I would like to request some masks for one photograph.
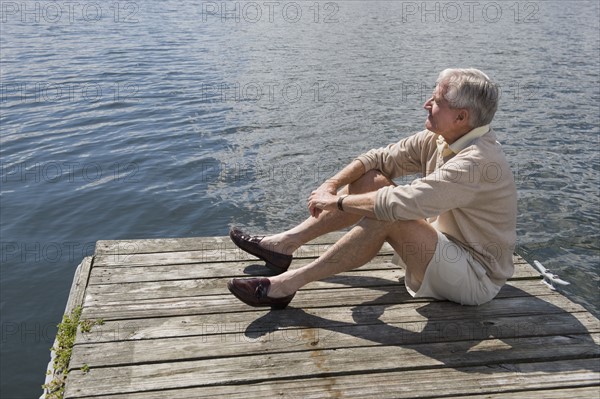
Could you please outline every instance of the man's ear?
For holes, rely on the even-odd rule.
[[[464,123],[468,123],[469,119],[469,113],[467,109],[461,109],[457,117],[458,121]]]

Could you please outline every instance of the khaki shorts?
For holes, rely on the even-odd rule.
[[[423,282],[419,287],[406,268],[405,284],[408,291],[413,297],[428,297],[443,300],[448,300],[465,305],[478,305],[488,302],[497,295],[501,287],[491,281],[486,272],[485,268],[466,250],[450,240],[442,233],[438,231],[438,243],[433,257],[426,270]]]

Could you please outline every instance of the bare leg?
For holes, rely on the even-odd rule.
[[[261,246],[276,252],[290,255],[302,245],[324,234],[342,229],[356,224],[362,217],[358,215],[354,215],[336,210],[334,211],[325,211],[320,214],[318,218],[310,217],[298,225],[284,232],[270,236],[265,237],[261,242]],[[342,193],[356,194],[374,191],[385,186],[393,185],[394,183],[378,171],[374,170],[368,172],[359,179],[341,190]]]
[[[383,243],[387,241],[403,259],[415,279],[420,282],[433,255],[437,244],[437,231],[425,220],[388,222],[365,218],[360,223],[338,241],[334,246],[330,248],[320,257],[311,263],[299,269],[291,270],[277,276],[269,278],[271,284],[268,296],[274,298],[290,295],[308,283],[359,267],[366,263],[376,256]]]

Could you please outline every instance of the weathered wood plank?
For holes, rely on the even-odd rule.
[[[274,379],[301,378],[375,372],[405,370],[428,367],[468,367],[530,361],[549,361],[597,357],[599,353],[597,344],[600,340],[599,334],[592,334],[595,344],[591,344],[588,336],[577,335],[509,339],[499,340],[493,339],[481,341],[474,349],[470,341],[419,344],[415,345],[342,348],[331,350],[309,350],[303,351],[200,360],[91,369],[88,373],[72,369],[66,387],[66,397],[123,393],[151,390],[227,384],[245,384]],[[565,371],[569,367],[568,362],[564,362]]]
[[[214,237],[196,237],[174,238],[140,239],[116,240],[99,240],[96,245],[95,254],[135,254],[160,252],[193,251],[203,247],[203,245],[219,245],[223,244],[225,248],[236,248],[228,236],[218,236]],[[321,244],[333,244],[346,233],[342,232],[333,232],[320,237],[306,244],[308,245]]]
[[[107,305],[138,300],[220,294],[224,293],[227,282],[231,277],[247,277],[247,275],[234,275],[206,278],[197,277],[182,279],[178,279],[197,271],[184,267],[183,272],[167,276],[176,280],[165,279],[159,281],[160,275],[151,267],[147,272],[127,270],[127,279],[146,280],[118,283],[90,284],[86,292],[86,305],[91,306],[100,303]],[[340,274],[322,281],[313,282],[304,288],[308,289],[338,288],[355,286],[367,287],[403,284],[404,271],[385,263],[370,263],[358,269]],[[118,281],[120,275],[113,275],[109,270],[110,274],[101,277],[96,274],[96,281],[105,279],[112,281]],[[546,286],[541,291],[548,291]]]
[[[132,254],[145,254],[163,252],[182,252],[203,250],[214,251],[218,251],[232,249],[237,249],[228,236],[219,236],[215,237],[194,237],[122,240],[101,240],[96,243],[95,255],[114,255],[113,256]],[[346,232],[333,232],[317,238],[306,244],[307,247],[314,246],[328,246],[333,244],[339,240]],[[513,258],[515,263],[528,263],[520,256],[516,254]],[[393,249],[385,243],[382,253],[390,253]]]
[[[365,325],[406,322],[419,323],[452,321],[456,319],[468,319],[486,324],[492,328],[494,319],[499,317],[549,315],[570,313],[576,318],[589,316],[592,320],[591,332],[599,328],[600,322],[579,306],[566,299],[551,303],[540,299],[532,301],[530,297],[500,297],[480,307],[464,307],[448,302],[416,302],[388,305],[347,306],[298,309],[290,308],[282,312],[267,312],[250,308],[246,311],[226,313],[144,318],[133,320],[106,320],[103,325],[94,326],[88,334],[78,333],[76,344],[115,341],[149,339],[210,334],[224,334],[228,331],[233,333],[247,330],[251,332],[303,327],[318,327],[327,328],[339,326],[345,323],[359,323]],[[515,327],[525,329],[530,324]]]
[[[85,257],[77,268],[74,277],[70,291],[65,311],[65,314],[69,314],[77,307],[83,305],[87,286],[91,271],[92,265],[92,257]]]
[[[237,249],[232,249],[225,251],[203,251],[175,252],[142,254],[110,255],[99,255],[94,257],[95,266],[106,268],[136,267],[147,266],[165,266],[195,264],[239,264],[242,266],[247,266],[247,264],[264,264],[264,262],[241,250]],[[294,256],[294,267],[299,260],[306,259],[315,259],[324,253],[331,246],[312,246]],[[380,251],[379,257],[389,256],[389,262],[392,262],[393,253],[390,251]],[[517,261],[514,266],[526,266],[536,272],[536,277],[540,274],[525,262]]]
[[[207,245],[227,245],[228,248],[235,248],[228,236],[218,236],[212,237],[192,237],[170,238],[140,239],[108,240],[100,240],[96,242],[95,255],[116,254],[136,254],[153,253],[158,251],[163,252],[169,252],[192,251],[200,249]]]
[[[200,359],[252,355],[258,353],[276,353],[309,349],[316,350],[387,345],[403,345],[463,341],[481,341],[492,337],[496,339],[521,338],[533,336],[539,337],[555,335],[583,335],[591,333],[600,333],[600,326],[594,325],[591,315],[579,314],[579,319],[567,313],[531,316],[492,317],[483,321],[459,316],[451,320],[415,322],[411,321],[368,323],[340,322],[328,328],[320,325],[321,320],[317,318],[311,321],[317,327],[273,328],[262,331],[245,329],[240,326],[222,324],[204,325],[200,334],[191,336],[146,340],[83,344],[74,347],[70,368],[80,368],[85,364],[91,367],[101,367]],[[595,345],[591,343],[590,348],[594,349]],[[323,323],[332,323],[329,319]]]
[[[86,295],[86,305],[91,306],[99,302],[106,305],[131,301],[175,297],[222,294],[226,292],[226,285],[231,277],[223,277],[221,278],[198,278],[182,280],[149,281],[121,284],[99,284],[89,286]],[[357,270],[339,274],[334,278],[311,283],[304,288],[314,289],[339,288],[355,286],[368,287],[400,284],[399,280],[404,274],[399,270],[373,270],[355,269]]]
[[[112,267],[151,266],[200,263],[255,261],[259,259],[234,246],[233,244],[202,242],[199,246],[193,249],[184,251],[167,251],[162,248],[157,247],[155,252],[148,252],[140,253],[127,251],[123,252],[101,252],[96,254],[94,261],[97,266]],[[335,244],[327,243],[309,244],[301,246],[294,254],[294,259],[315,259],[331,248],[335,248]],[[385,242],[378,255],[393,255],[394,251],[390,245]],[[522,258],[516,255],[512,259],[517,264],[527,264]]]
[[[150,266],[198,263],[230,262],[251,261],[255,261],[259,259],[236,247],[234,248],[209,244],[203,244],[203,246],[195,250],[174,252],[132,253],[128,253],[124,254],[120,253],[95,255],[94,261],[98,266],[113,267]],[[319,257],[331,248],[335,248],[334,244],[316,244],[312,245],[305,245],[299,248],[294,254],[294,259],[313,259]],[[379,252],[380,255],[393,255],[393,251],[389,244],[384,244],[382,248]]]
[[[102,319],[106,320],[123,319],[132,319],[150,317],[161,317],[191,314],[203,314],[237,312],[250,309],[230,294],[176,298],[169,298],[144,301],[138,301],[134,303],[124,303],[119,305],[84,307],[82,317],[86,319]],[[398,285],[397,287],[390,287],[384,294],[380,291],[356,288],[329,290],[325,292],[321,290],[300,290],[295,298],[293,306],[302,308],[330,306],[334,304],[343,304],[347,306],[355,306],[363,304],[391,304],[409,301],[415,301],[406,291]],[[418,299],[417,301],[423,302],[424,300]]]
[[[151,317],[170,317],[197,314],[221,314],[233,312],[248,311],[253,309],[241,303],[234,296],[227,294],[186,297],[163,298],[147,300],[123,301],[114,305],[97,304],[84,307],[82,315],[83,319],[102,319],[106,320],[129,319],[135,319]],[[290,307],[304,309],[335,306],[350,307],[370,305],[392,305],[408,303],[427,303],[432,301],[424,298],[412,298],[402,284],[381,286],[373,286],[365,288],[303,289],[298,292]],[[558,294],[554,295],[552,291],[537,281],[515,281],[505,285],[496,298],[521,296],[530,300],[539,301],[541,307],[545,301],[559,307],[565,306],[569,308],[584,309],[579,305],[574,305],[567,299]],[[535,299],[536,295],[544,295],[543,299]]]
[[[214,263],[200,263],[165,265],[135,266],[124,268],[103,267],[96,265],[93,269],[89,285],[99,284],[126,283],[149,281],[161,281],[195,279],[207,279],[219,277],[237,277],[249,275],[270,275],[269,271],[261,261],[250,261],[248,262]],[[377,270],[381,269],[396,270],[402,270],[390,262],[391,256],[379,256],[362,267],[361,270]],[[311,260],[305,259],[299,259],[294,262],[294,268],[308,264]]]
[[[135,266],[124,268],[103,267],[95,264],[92,270],[89,285],[147,282],[156,282],[180,280],[203,279],[244,276],[244,272],[250,275],[269,275],[269,271],[262,262],[257,261],[255,263],[249,262],[214,263],[201,263],[162,265]],[[391,263],[391,256],[379,256],[359,269],[361,270],[387,270],[403,273],[403,269]],[[524,264],[516,264],[515,273],[511,280],[541,279],[540,275],[531,266]],[[301,267],[311,261],[306,259],[294,260],[293,267]]]
[[[567,398],[572,399],[596,399],[600,398],[600,386],[596,385],[584,387],[563,387],[557,386],[552,388],[529,391],[521,390],[514,392],[497,392],[489,394],[485,394],[464,396],[452,396],[451,399],[505,399],[509,397],[512,399],[530,399],[533,397],[547,399],[563,399]],[[547,385],[551,385],[552,381],[549,381]]]
[[[563,362],[504,364],[496,366],[480,366],[460,368],[440,368],[425,370],[407,370],[382,373],[372,373],[361,376],[351,375],[334,376],[318,378],[287,380],[271,380],[244,386],[228,385],[125,394],[118,395],[123,399],[192,399],[211,398],[245,399],[249,397],[281,398],[286,399],[296,398],[319,399],[326,397],[360,398],[375,397],[384,399],[395,398],[437,397],[455,395],[479,395],[467,397],[486,398],[501,398],[512,397],[530,399],[534,397],[547,398],[597,398],[598,386],[585,386],[597,382],[600,363],[597,359],[569,360],[570,367],[566,371]]]

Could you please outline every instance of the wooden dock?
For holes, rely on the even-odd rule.
[[[542,284],[539,274],[520,257],[516,257],[516,274],[493,301],[477,308],[445,302],[411,298],[402,284],[403,270],[392,264],[392,248],[384,245],[378,257],[360,269],[308,285],[300,291],[287,309],[278,311],[247,307],[227,291],[226,281],[233,277],[267,274],[260,261],[236,248],[227,237],[110,241],[98,241],[94,257],[86,258],[78,269],[69,300],[69,307],[83,306],[82,319],[99,322],[88,333],[78,332],[70,363],[64,398],[113,397],[135,399],[172,398],[370,398],[458,397],[481,398],[600,398],[600,321],[580,306]],[[310,262],[332,244],[340,234],[331,234],[302,247],[297,253],[292,268]]]

